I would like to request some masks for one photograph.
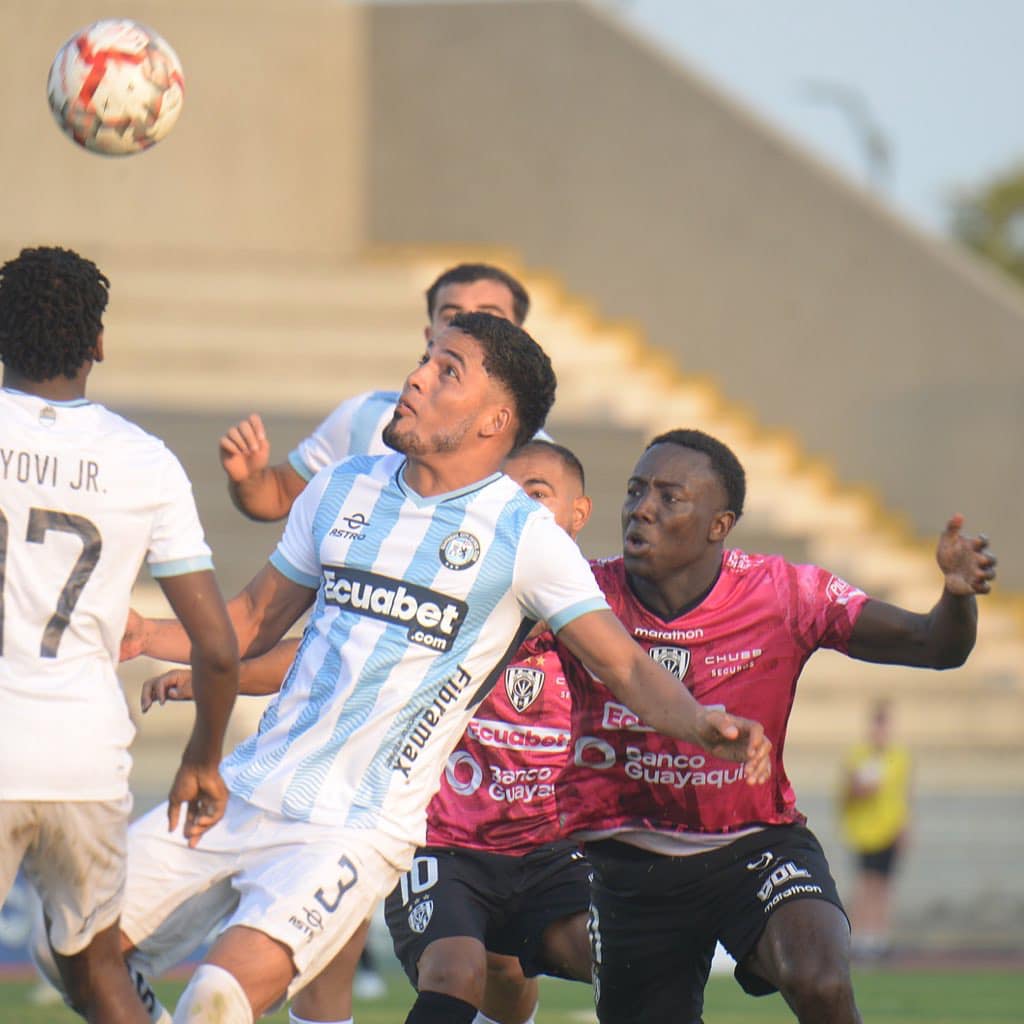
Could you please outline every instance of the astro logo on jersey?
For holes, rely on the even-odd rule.
[[[417,585],[374,573],[341,566],[324,566],[324,599],[326,603],[370,617],[408,627],[408,637],[411,642],[442,652],[449,651],[467,615],[468,607],[465,602]]]
[[[685,676],[690,663],[690,653],[689,649],[673,646],[659,646],[650,648],[649,653],[651,658],[682,681]]]
[[[522,713],[533,704],[541,692],[545,681],[545,674],[541,669],[523,666],[514,666],[507,669],[505,673],[505,690],[510,702],[517,712]]]

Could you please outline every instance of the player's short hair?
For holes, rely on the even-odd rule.
[[[581,489],[585,491],[585,477],[583,465],[575,454],[565,446],[539,438],[533,438],[512,450],[506,458],[506,462],[517,457],[535,452],[549,452],[558,458],[569,473],[577,478]]]
[[[93,357],[108,299],[109,281],[91,261],[70,250],[56,247],[23,248],[20,255],[0,266],[0,358],[7,367],[29,380],[39,382],[62,376],[73,379],[84,363]]]
[[[513,446],[517,447],[531,439],[543,426],[554,400],[557,382],[550,360],[538,343],[520,327],[504,318],[481,312],[458,313],[448,325],[476,339],[483,349],[483,366],[486,373],[502,382],[513,398],[519,423]]]
[[[710,459],[712,469],[718,477],[726,492],[729,511],[734,512],[737,522],[742,515],[746,489],[745,472],[736,455],[721,441],[699,430],[681,428],[668,431],[653,438],[647,446],[647,450],[659,444],[673,444],[706,454]]]
[[[433,320],[438,293],[442,287],[452,284],[469,284],[481,280],[490,280],[501,284],[508,288],[513,298],[513,315],[515,323],[521,326],[525,320],[530,308],[530,298],[524,286],[514,277],[498,267],[483,263],[463,263],[444,271],[427,290],[426,295],[428,318]]]

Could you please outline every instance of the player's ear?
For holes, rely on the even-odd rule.
[[[725,510],[714,514],[709,527],[708,538],[709,542],[717,543],[725,539],[735,524],[736,518],[734,511]]]
[[[481,435],[485,437],[492,437],[515,429],[515,419],[511,409],[505,405],[498,405],[492,407],[487,414],[481,427]]]
[[[91,358],[93,362],[102,362],[104,357],[103,350],[104,331],[101,329],[97,336],[93,349]]]
[[[589,496],[583,495],[573,500],[572,521],[572,526],[570,534],[574,539],[579,532],[586,524],[590,517],[592,510],[592,501]]]
[[[432,337],[432,323],[428,323],[424,328],[423,332],[425,340],[429,343]]]

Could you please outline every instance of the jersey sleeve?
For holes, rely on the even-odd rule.
[[[315,540],[313,528],[314,518],[327,485],[331,477],[332,469],[319,472],[293,503],[282,537],[268,561],[287,578],[300,585],[315,589],[319,586],[321,571],[319,548]]]
[[[211,551],[206,542],[196,506],[191,484],[178,459],[167,449],[163,448],[157,507],[153,521],[147,555],[147,561],[153,578],[166,578],[214,568]]]
[[[524,529],[517,554],[513,578],[513,591],[525,614],[534,620],[547,622],[550,629],[555,633],[580,616],[592,611],[608,609],[608,605],[595,580],[589,565],[576,544],[548,513],[532,517]]]
[[[809,650],[818,647],[834,649],[842,653],[847,653],[849,639],[860,613],[868,599],[866,594],[838,577],[816,566],[801,565],[792,567],[796,574],[796,624],[800,639]]]
[[[398,392],[369,392],[343,402],[306,438],[288,456],[289,463],[307,482],[319,471],[332,463],[356,454],[381,454],[387,450],[380,438],[383,428],[391,417],[398,396]]]

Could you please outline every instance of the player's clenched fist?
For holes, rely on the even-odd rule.
[[[270,446],[261,417],[257,414],[253,413],[229,429],[221,438],[219,444],[220,457],[223,468],[231,481],[236,483],[246,480],[255,473],[267,467],[270,454]]]
[[[960,596],[989,593],[990,585],[995,576],[996,559],[989,551],[987,537],[983,534],[968,536],[961,532],[964,520],[963,515],[953,515],[939,539],[936,556],[938,564],[945,576],[945,588],[952,594]]]
[[[760,784],[767,781],[771,773],[770,753],[773,747],[760,723],[715,709],[701,708],[697,726],[700,744],[715,756],[744,764],[744,775],[748,784]]]

